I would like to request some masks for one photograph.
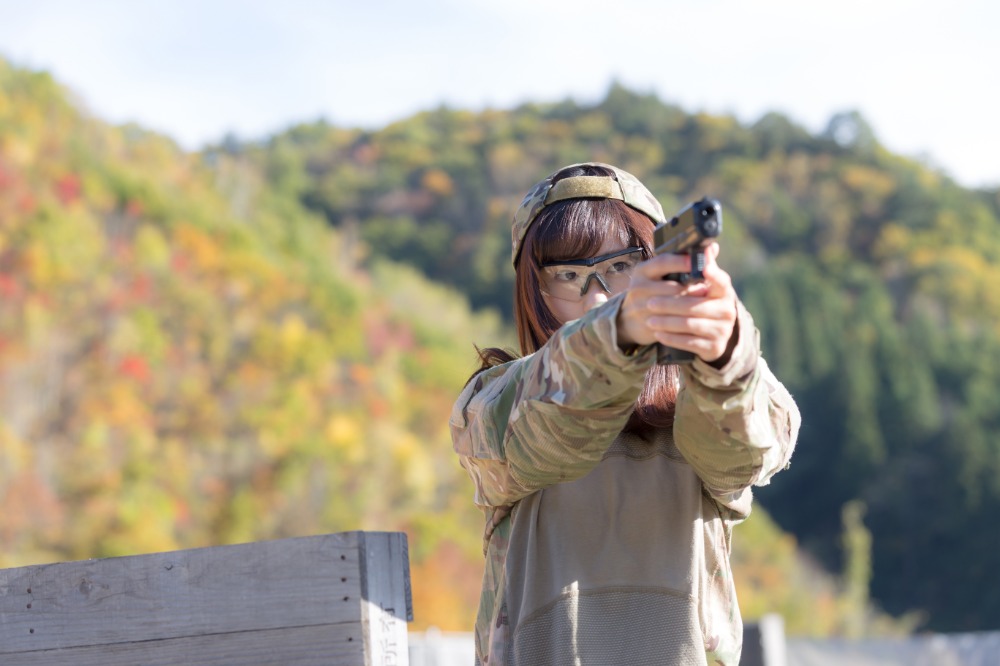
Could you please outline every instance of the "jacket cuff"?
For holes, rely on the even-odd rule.
[[[608,355],[608,360],[612,365],[623,369],[633,367],[647,369],[655,363],[656,357],[656,345],[638,345],[626,351],[619,346],[618,339],[618,316],[626,294],[622,293],[614,296],[606,303],[588,313],[585,317],[593,317],[595,331]]]

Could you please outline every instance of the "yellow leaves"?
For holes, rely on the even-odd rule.
[[[551,120],[545,123],[544,128],[545,135],[551,140],[558,141],[568,140],[572,137],[574,129],[571,124],[563,120]]]
[[[192,261],[197,268],[206,271],[211,271],[219,268],[222,258],[222,252],[217,241],[204,231],[188,223],[181,223],[173,231],[173,242],[179,252]]]
[[[148,405],[139,398],[131,385],[122,381],[114,381],[81,398],[80,414],[90,422],[104,422],[110,427],[131,428],[143,428],[154,421]]]
[[[317,399],[317,389],[313,383],[303,378],[297,378],[290,384],[276,386],[277,391],[254,420],[263,453],[267,454],[266,460],[277,460],[294,452],[315,454],[313,442],[318,441],[322,415],[322,406]]]
[[[105,174],[96,171],[86,170],[79,174],[82,180],[82,189],[88,205],[92,211],[108,212],[114,209],[117,203],[117,197],[111,186],[107,181]]]
[[[56,267],[52,257],[44,243],[38,240],[33,240],[23,248],[22,256],[27,276],[34,284],[41,288],[47,287],[55,281]]]
[[[702,151],[711,152],[724,149],[730,140],[731,135],[738,123],[732,116],[715,116],[700,112],[696,117],[698,127],[700,131],[699,142],[699,147]]]
[[[598,112],[591,112],[583,115],[576,120],[575,129],[578,135],[582,138],[589,140],[602,140],[607,138],[614,133],[610,118],[607,114]]]
[[[51,329],[55,315],[49,307],[39,299],[33,299],[25,303],[23,310],[25,338],[29,341],[38,341],[43,339],[47,336]]]
[[[142,224],[136,234],[135,241],[135,248],[136,258],[141,265],[157,269],[165,269],[169,267],[171,251],[166,238],[159,229],[149,224]]]
[[[157,314],[149,308],[137,308],[116,320],[115,325],[108,335],[108,349],[117,356],[116,366],[120,375],[133,377],[141,380],[149,377],[148,359],[158,361],[163,358],[170,343],[161,329]],[[141,366],[146,366],[144,371]]]
[[[290,355],[304,342],[309,332],[306,324],[300,316],[294,313],[286,316],[282,322],[279,331],[279,340],[284,352]]]
[[[252,295],[256,298],[264,296],[269,304],[279,302],[288,298],[289,283],[274,264],[258,252],[241,249],[228,249],[226,255],[226,265],[230,278],[227,288],[229,295],[238,298],[247,298]],[[274,295],[267,296],[266,291],[274,290]],[[259,290],[261,294],[254,294],[254,290]]]
[[[13,476],[28,468],[33,459],[32,448],[12,431],[6,424],[0,422],[0,487],[7,485]]]
[[[634,173],[640,173],[654,168],[664,160],[664,152],[662,146],[657,142],[651,141],[645,136],[629,136],[623,148],[627,156],[619,162],[624,162],[626,170],[630,170]]]
[[[959,312],[973,315],[988,306],[996,313],[997,298],[995,287],[1000,277],[1000,271],[986,260],[977,249],[964,246],[942,247],[936,251],[928,249],[920,253],[926,264],[932,270],[921,279],[921,286],[948,299],[952,307]]]
[[[104,239],[93,216],[85,209],[76,206],[72,211],[64,210],[57,213],[49,211],[43,218],[32,223],[28,228],[28,239],[20,241],[19,246],[26,275],[39,291],[61,287],[71,283],[80,283],[93,277],[94,267],[99,264],[104,254]]]
[[[107,556],[125,555],[168,551],[177,549],[178,545],[174,532],[178,507],[167,494],[155,484],[145,484],[134,483],[127,487],[118,499],[118,518],[121,524],[119,530],[106,541]]]
[[[347,464],[356,465],[361,463],[366,457],[366,449],[364,439],[364,429],[355,417],[343,414],[334,414],[329,419],[324,429],[324,434],[331,447],[333,453]]]
[[[447,197],[452,195],[454,191],[454,183],[448,174],[441,169],[433,168],[426,171],[421,180],[421,184],[424,189],[440,197]]]
[[[881,170],[858,164],[847,164],[840,171],[840,180],[845,184],[846,188],[854,193],[859,200],[858,207],[862,214],[870,218],[881,218],[885,216],[889,197],[897,190],[897,182],[895,177]]]
[[[896,189],[896,181],[894,177],[882,170],[859,164],[847,164],[840,171],[840,177],[847,187],[853,191],[881,199],[883,199],[893,193]]]
[[[981,235],[981,229],[991,227],[976,216],[984,213],[975,207],[963,215],[952,209],[940,210],[935,217],[933,226],[917,229],[908,228],[899,223],[889,223],[883,227],[874,248],[876,257],[883,260],[896,260],[895,270],[905,270],[915,277],[916,296],[928,296],[944,305],[946,312],[972,321],[986,317],[995,320],[1000,312],[1000,292],[992,286],[1000,283],[1000,268],[984,250],[990,241]]]
[[[499,197],[491,197],[488,202],[487,207],[487,214],[490,219],[506,219],[509,215],[509,211],[517,206],[517,203],[507,198]]]
[[[0,153],[15,165],[21,168],[25,168],[31,165],[35,157],[35,144],[26,138],[12,134],[6,134],[0,140]]]
[[[985,306],[987,312],[997,312],[998,301],[996,297],[996,290],[987,286],[997,284],[998,268],[986,258],[979,246],[966,241],[962,221],[953,211],[942,211],[937,217],[935,226],[928,230],[913,232],[891,226],[885,227],[878,247],[888,246],[897,251],[905,250],[909,268],[919,277],[917,289],[935,296],[947,298],[953,308],[970,314]]]
[[[109,424],[117,426],[146,425],[153,419],[149,409],[149,405],[145,404],[137,395],[133,388],[123,383],[113,384],[108,392],[105,413]]]
[[[412,499],[419,504],[424,504],[430,500],[434,491],[436,479],[430,455],[426,444],[409,432],[402,432],[394,439],[392,447],[392,454],[402,485],[413,495]]]
[[[873,248],[874,255],[883,260],[887,260],[902,257],[909,249],[913,241],[912,234],[909,229],[898,223],[887,223],[882,228]]]
[[[353,418],[344,415],[340,415],[334,414],[328,421],[325,429],[325,433],[331,444],[337,447],[356,444],[360,439],[361,429]]]
[[[269,323],[263,322],[253,331],[252,348],[256,360],[283,374],[308,375],[310,367],[319,367],[326,360],[327,348],[322,330],[314,327],[299,314],[294,312],[283,316],[280,322]]]
[[[292,439],[293,434],[289,432],[270,428],[259,431],[258,436],[258,440],[261,452],[269,459],[275,460],[286,456],[292,449],[295,443]]]

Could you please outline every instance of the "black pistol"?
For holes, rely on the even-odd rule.
[[[663,280],[672,280],[684,284],[704,280],[703,270],[705,265],[704,248],[722,233],[722,206],[717,200],[704,197],[698,201],[691,203],[666,222],[657,226],[654,230],[654,254],[658,255],[663,253],[686,254],[691,255],[691,270],[687,273],[672,273],[664,276]],[[659,364],[668,364],[691,363],[697,355],[689,351],[675,349],[662,345],[658,345],[657,360]]]

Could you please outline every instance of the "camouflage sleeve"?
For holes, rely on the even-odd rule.
[[[646,371],[655,361],[654,349],[646,348],[633,355],[624,354],[617,345],[616,319],[622,299],[621,294],[577,320],[565,324],[537,353],[485,371],[470,381],[456,403],[450,421],[454,447],[476,486],[475,502],[482,507],[507,505],[541,488],[581,477],[594,467],[625,424],[642,387]]]
[[[710,494],[723,506],[743,516],[749,513],[750,485],[767,485],[774,473],[787,466],[795,445],[801,418],[794,400],[769,369],[759,350],[759,334],[748,311],[738,303],[738,341],[730,360],[723,368],[717,369],[699,360],[682,369],[682,388],[678,396],[674,433],[675,442],[687,461],[693,466]]]

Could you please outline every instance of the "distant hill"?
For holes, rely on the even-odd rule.
[[[405,529],[411,536],[417,626],[468,628],[479,588],[481,519],[471,506],[471,486],[453,459],[446,425],[451,402],[475,364],[472,344],[510,344],[509,218],[528,185],[561,164],[592,158],[617,163],[643,178],[669,209],[705,192],[723,199],[727,226],[723,253],[759,323],[768,359],[800,400],[807,422],[792,468],[759,493],[761,511],[737,531],[735,558],[746,612],[785,611],[791,633],[851,634],[869,614],[866,557],[871,556],[873,600],[894,614],[921,609],[931,629],[987,628],[999,602],[979,591],[992,574],[992,546],[978,531],[1000,502],[997,301],[998,191],[966,191],[921,165],[886,152],[855,113],[838,116],[820,137],[773,113],[748,128],[727,117],[694,115],[615,85],[599,105],[560,104],[475,113],[441,107],[373,132],[311,123],[248,144],[230,140],[193,155],[137,126],[113,127],[85,115],[52,77],[0,61],[0,503],[0,566],[125,554],[350,529]],[[836,577],[816,575],[796,552],[797,541]],[[881,618],[878,630],[893,631],[908,624]]]
[[[594,159],[618,164],[641,177],[670,211],[706,193],[723,200],[726,227],[722,256],[759,325],[767,358],[798,398],[805,416],[802,441],[790,471],[759,493],[760,502],[826,567],[837,572],[846,565],[840,541],[842,508],[857,500],[865,504],[864,521],[872,533],[872,595],[892,613],[923,612],[929,629],[954,630],[995,629],[1000,597],[980,594],[983,579],[996,579],[991,567],[996,541],[982,532],[1000,506],[1000,297],[1000,190],[966,190],[928,166],[885,150],[863,117],[851,110],[832,116],[825,130],[815,136],[781,114],[769,113],[748,126],[731,117],[694,114],[614,84],[600,103],[583,105],[572,101],[477,113],[441,107],[374,131],[349,130],[320,123],[298,126],[256,143],[237,147],[243,159],[258,166],[280,192],[362,239],[372,254],[407,263],[466,294],[474,306],[510,313],[509,219],[524,192],[542,176],[567,163]]]

